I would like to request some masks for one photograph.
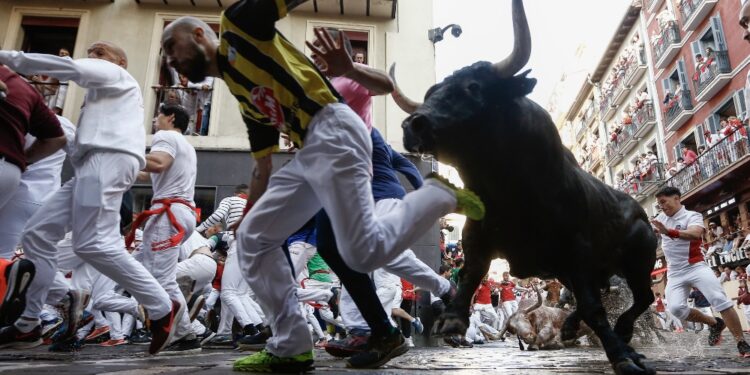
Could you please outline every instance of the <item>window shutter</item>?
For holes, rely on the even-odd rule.
[[[745,88],[736,91],[733,95],[733,99],[738,119],[744,120],[747,115],[747,104],[745,101]]]
[[[720,115],[714,113],[714,114],[709,115],[706,121],[707,128],[713,133],[718,134],[718,131],[720,127]]]
[[[693,58],[694,65],[697,64],[696,57],[696,55],[700,54],[705,57],[705,52],[701,41],[699,40],[698,40],[691,43],[692,58]]]
[[[689,80],[688,81],[686,67],[684,60],[679,60],[678,63],[677,69],[680,82],[683,91],[689,90],[688,84]]]
[[[700,124],[695,128],[694,133],[695,136],[698,141],[698,146],[705,145],[706,145],[706,143],[704,133],[704,124]]]
[[[719,51],[723,51],[727,50],[727,48],[720,16],[716,15],[718,16],[711,17],[710,21],[716,50]]]

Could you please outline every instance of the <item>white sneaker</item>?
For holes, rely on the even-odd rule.
[[[415,347],[412,337],[407,337],[409,338],[405,338],[405,342],[407,345],[407,347],[411,348]]]

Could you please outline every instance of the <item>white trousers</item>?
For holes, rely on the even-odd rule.
[[[184,228],[185,234],[180,244],[170,247],[163,244],[179,232],[170,221],[166,212],[148,218],[144,227],[142,255],[142,263],[164,289],[172,300],[178,301],[181,305],[186,306],[185,298],[177,283],[177,270],[181,244],[186,241],[190,234],[194,232],[196,221],[195,213],[191,208],[182,204],[171,204],[171,210],[177,222]],[[174,336],[175,341],[192,333],[191,325],[187,309],[183,309],[183,316],[177,317],[178,322]],[[152,206],[151,210],[159,209],[163,205],[157,203]]]
[[[9,162],[2,158],[0,158],[0,209],[1,211],[13,196],[19,185],[21,180],[21,169],[16,165]]]
[[[228,251],[221,282],[221,289],[220,296],[222,304],[222,321],[225,315],[228,319],[229,326],[231,327],[232,317],[238,321],[243,327],[249,324],[255,325],[262,323],[262,319],[250,302],[249,286],[242,276],[238,262],[237,241],[233,241]]]
[[[316,114],[310,124],[304,146],[291,161],[271,176],[268,189],[252,208],[251,212],[241,224],[238,233],[241,269],[271,323],[274,336],[268,342],[266,349],[277,356],[287,357],[311,350],[313,345],[295,295],[295,280],[285,255],[280,247],[283,242],[322,208],[327,210],[343,260],[353,269],[362,272],[370,272],[390,262],[413,243],[441,217],[455,209],[457,200],[452,190],[435,181],[427,181],[423,187],[408,194],[400,206],[386,215],[379,216],[375,214],[370,182],[372,146],[370,136],[361,120],[346,104],[329,104]]]
[[[309,277],[309,273],[307,265],[309,261],[315,254],[317,250],[315,246],[304,242],[297,241],[290,244],[288,248],[289,249],[290,257],[295,273],[295,278],[298,283]]]
[[[481,304],[475,303],[473,306],[475,312],[479,312],[481,317],[481,321],[486,323],[491,326],[497,329],[499,328],[499,323],[500,323],[498,315],[495,310],[492,304]]]
[[[685,320],[689,314],[690,310],[688,306],[687,301],[690,292],[693,287],[699,289],[704,295],[715,311],[720,312],[733,307],[733,303],[726,295],[718,280],[714,275],[709,266],[705,262],[701,262],[692,265],[682,270],[675,272],[669,272],[665,291],[667,302],[667,310],[679,320]]]
[[[195,281],[192,292],[199,292],[203,290],[208,284],[212,282],[215,276],[217,268],[217,264],[215,260],[208,256],[203,254],[196,254],[191,257],[177,264],[176,277],[178,280],[182,278],[189,278]]]
[[[518,310],[518,303],[515,299],[511,301],[502,301],[501,305],[506,319],[508,318],[514,313]]]
[[[73,251],[83,260],[127,290],[145,307],[153,319],[158,319],[171,312],[171,302],[168,295],[151,274],[126,251],[119,232],[120,218],[119,214],[122,196],[133,184],[140,165],[136,158],[125,153],[109,152],[91,152],[75,170],[76,175],[51,197],[45,203],[29,221],[22,240],[26,256],[36,266],[36,274],[27,293],[27,304],[23,316],[37,319],[42,309],[42,305],[53,282],[57,268],[57,242],[63,238],[68,225],[72,226]]]
[[[19,245],[23,231],[28,221],[31,217],[43,204],[38,198],[33,196],[29,190],[23,187],[19,187],[11,196],[9,201],[0,209],[0,258],[9,259],[13,256],[16,248]]]

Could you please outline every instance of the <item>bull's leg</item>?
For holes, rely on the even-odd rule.
[[[629,343],[632,338],[635,321],[654,301],[651,285],[650,273],[655,261],[655,250],[657,245],[650,227],[644,221],[639,221],[632,227],[631,234],[626,237],[622,252],[627,255],[623,258],[627,261],[622,263],[622,272],[633,294],[633,305],[619,317],[614,330],[624,342]]]
[[[573,292],[578,302],[578,307],[577,311],[586,324],[592,328],[601,341],[607,356],[616,374],[620,375],[627,374],[655,374],[654,370],[647,367],[642,367],[635,363],[633,356],[638,359],[637,354],[618,337],[611,328],[607,320],[606,312],[602,304],[598,287],[595,282],[584,274],[580,273],[577,280],[574,281],[572,287]]]
[[[569,341],[575,339],[580,328],[581,317],[577,310],[570,313],[568,317],[565,320],[561,329],[561,337],[562,341]]]
[[[493,244],[485,240],[479,224],[467,219],[463,232],[463,243],[465,251],[465,263],[459,274],[459,283],[457,293],[451,304],[447,308],[440,321],[441,330],[442,334],[464,334],[469,325],[469,313],[473,295],[484,276],[488,272],[492,259],[492,252]]]

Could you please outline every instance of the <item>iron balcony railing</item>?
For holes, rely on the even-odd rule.
[[[603,118],[605,117],[605,113],[609,110],[611,97],[611,94],[602,98],[602,99],[599,105],[600,117]]]
[[[687,22],[693,14],[700,6],[705,0],[682,0],[678,6],[683,24]]]
[[[607,144],[605,152],[605,156],[607,161],[614,159],[619,154],[620,150],[620,147],[619,136],[618,139],[611,142]]]
[[[633,55],[630,60],[627,68],[625,74],[625,81],[628,82],[631,80],[631,76],[638,70],[638,68],[644,65],[646,61],[645,56],[645,50],[641,47],[638,52]]]
[[[643,104],[640,108],[636,109],[633,115],[633,122],[637,127],[639,129],[645,124],[656,120],[654,107],[652,103],[648,102]]]
[[[576,139],[580,139],[585,133],[587,129],[587,128],[586,124],[582,121],[578,122],[576,134]]]
[[[595,104],[592,100],[591,102],[586,109],[581,118],[582,122],[587,125],[590,125],[594,117],[594,108]]]
[[[714,56],[711,56],[707,58],[704,65],[697,69],[693,78],[693,83],[696,94],[697,97],[715,80],[718,75],[728,73],[732,71],[729,61],[728,51],[724,50],[725,51],[716,51]]]
[[[667,180],[666,184],[678,188],[681,192],[684,195],[715,176],[719,174],[747,156],[750,149],[747,136],[748,132],[748,127],[743,125],[737,128],[699,156],[692,164],[687,165]]]
[[[633,196],[644,194],[652,190],[663,182],[665,178],[664,167],[662,163],[656,160],[652,161],[643,161],[643,163],[650,163],[642,168],[639,164],[632,173],[615,188]]]
[[[654,53],[656,61],[659,61],[664,54],[672,44],[679,44],[681,41],[681,37],[679,29],[675,23],[671,23],[669,26],[665,27],[662,31],[662,36],[659,41],[654,47]]]
[[[674,96],[670,96],[669,100],[665,103],[665,107],[664,116],[666,120],[666,125],[668,129],[670,123],[684,110],[692,110],[693,106],[690,91],[683,89],[680,95]]]
[[[213,92],[212,88],[205,89],[178,87],[152,86],[157,98],[153,116],[155,117],[159,114],[159,106],[163,104],[179,104],[183,106],[189,115],[189,122],[187,134],[192,135],[207,135],[210,111],[211,96]]]

